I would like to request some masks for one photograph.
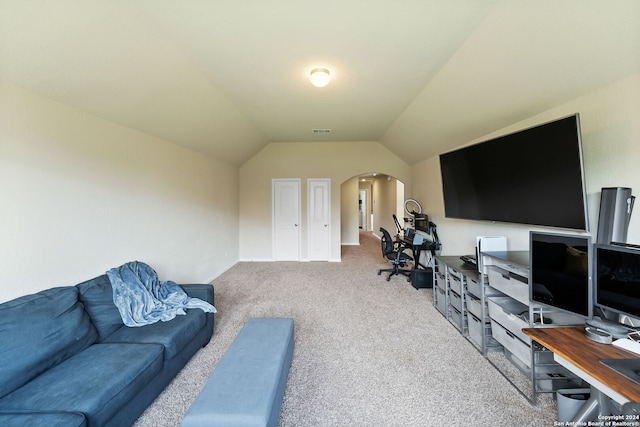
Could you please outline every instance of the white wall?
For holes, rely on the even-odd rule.
[[[372,216],[372,181],[369,179],[365,179],[365,181],[360,181],[358,185],[358,191],[365,191],[366,201],[364,208],[364,213],[366,217],[366,227],[362,230],[369,231],[373,231]]]
[[[404,199],[404,195],[398,195],[398,180],[394,178],[381,175],[377,175],[373,180],[372,189],[372,200],[374,224],[373,232],[376,236],[381,237],[380,227],[384,227],[393,237],[397,234],[397,228],[392,216],[394,214],[398,215],[398,204],[403,205]],[[402,221],[403,215],[397,217],[403,227],[404,225]]]
[[[157,270],[161,280],[184,282],[208,282],[238,261],[238,169],[170,143],[126,128],[18,88],[2,85],[0,89],[0,232],[0,301],[55,286],[73,285],[101,274],[110,268],[132,260],[145,261]]]
[[[359,208],[358,204],[359,192],[359,182],[358,177],[354,177],[344,182],[341,186],[341,208],[340,212],[341,224],[341,245],[359,245]]]
[[[600,195],[600,188],[605,187],[632,187],[636,196],[640,196],[640,101],[640,73],[580,97],[562,105],[471,142],[475,143],[574,113],[580,112],[588,208],[591,235],[596,237]],[[487,222],[445,219],[439,161],[437,155],[412,167],[413,197],[422,204],[424,210],[438,226],[438,234],[443,243],[443,254],[460,255],[474,252],[475,237],[479,235],[498,235],[507,237],[510,250],[528,250],[528,230],[565,231],[557,229]],[[636,208],[631,220],[628,236],[628,243],[640,244],[640,204]]]
[[[306,180],[310,178],[331,178],[331,240],[330,259],[337,262],[341,257],[341,187],[344,182],[356,176],[375,171],[391,175],[401,179],[410,190],[410,167],[378,142],[345,142],[283,143],[271,143],[240,167],[240,259],[248,261],[272,261],[272,209],[271,180],[275,178],[302,178],[301,216],[303,220],[302,227],[301,260],[306,259]],[[357,190],[353,196],[357,207]],[[356,228],[358,224],[356,217],[352,222]]]
[[[410,167],[377,142],[345,143],[272,143],[238,169],[170,143],[118,125],[14,87],[0,85],[0,251],[0,301],[54,286],[71,285],[98,275],[112,267],[134,259],[150,263],[163,278],[184,282],[207,282],[241,259],[271,259],[271,178],[302,177],[304,190],[308,178],[332,178],[332,259],[340,259],[342,183],[358,175],[375,171],[396,177],[405,183],[406,197],[416,198],[438,226],[444,254],[472,253],[476,235],[507,235],[510,249],[527,249],[530,226],[444,219],[439,165],[437,156]],[[629,185],[640,197],[640,175],[637,164],[640,152],[640,75],[636,75],[469,143],[484,140],[579,111],[581,116],[586,178],[592,235],[596,230],[600,187]],[[629,230],[629,242],[640,243],[640,213],[637,205]],[[306,219],[306,196],[303,190],[302,217]]]

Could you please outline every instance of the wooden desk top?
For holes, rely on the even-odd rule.
[[[637,354],[609,344],[596,343],[585,336],[584,328],[578,327],[565,327],[561,328],[526,328],[522,331],[534,340],[587,373],[596,379],[631,401],[640,402],[640,385],[630,380],[599,362],[600,359],[620,359],[639,358]]]

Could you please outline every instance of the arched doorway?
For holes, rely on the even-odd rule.
[[[383,227],[395,234],[396,227],[393,218],[393,213],[402,221],[404,209],[403,205],[405,197],[404,183],[394,177],[381,173],[374,172],[360,174],[349,179],[341,184],[341,245],[359,245],[359,231],[367,231],[379,236],[379,228]]]

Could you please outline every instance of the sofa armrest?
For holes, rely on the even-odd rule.
[[[87,422],[85,416],[79,412],[45,411],[8,410],[7,410],[0,410],[0,425],[5,426],[36,426],[59,427],[87,427]]]
[[[213,285],[209,284],[181,284],[180,286],[182,287],[189,297],[198,298],[207,302],[214,305],[214,290]]]
[[[198,298],[207,302],[215,306],[214,301],[214,289],[213,285],[209,284],[183,284],[179,286],[181,286],[189,297]],[[203,347],[207,345],[213,333],[214,327],[214,313],[206,313],[207,321],[206,327],[208,331],[210,331],[206,341],[203,346]]]

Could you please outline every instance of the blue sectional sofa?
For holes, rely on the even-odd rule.
[[[132,425],[197,351],[208,343],[213,333],[214,314],[191,308],[187,313],[172,320],[134,328],[125,326],[113,301],[112,288],[107,276],[103,275],[75,286],[53,288],[0,304],[0,426],[121,426]],[[189,296],[214,304],[214,291],[211,285],[181,285]]]

